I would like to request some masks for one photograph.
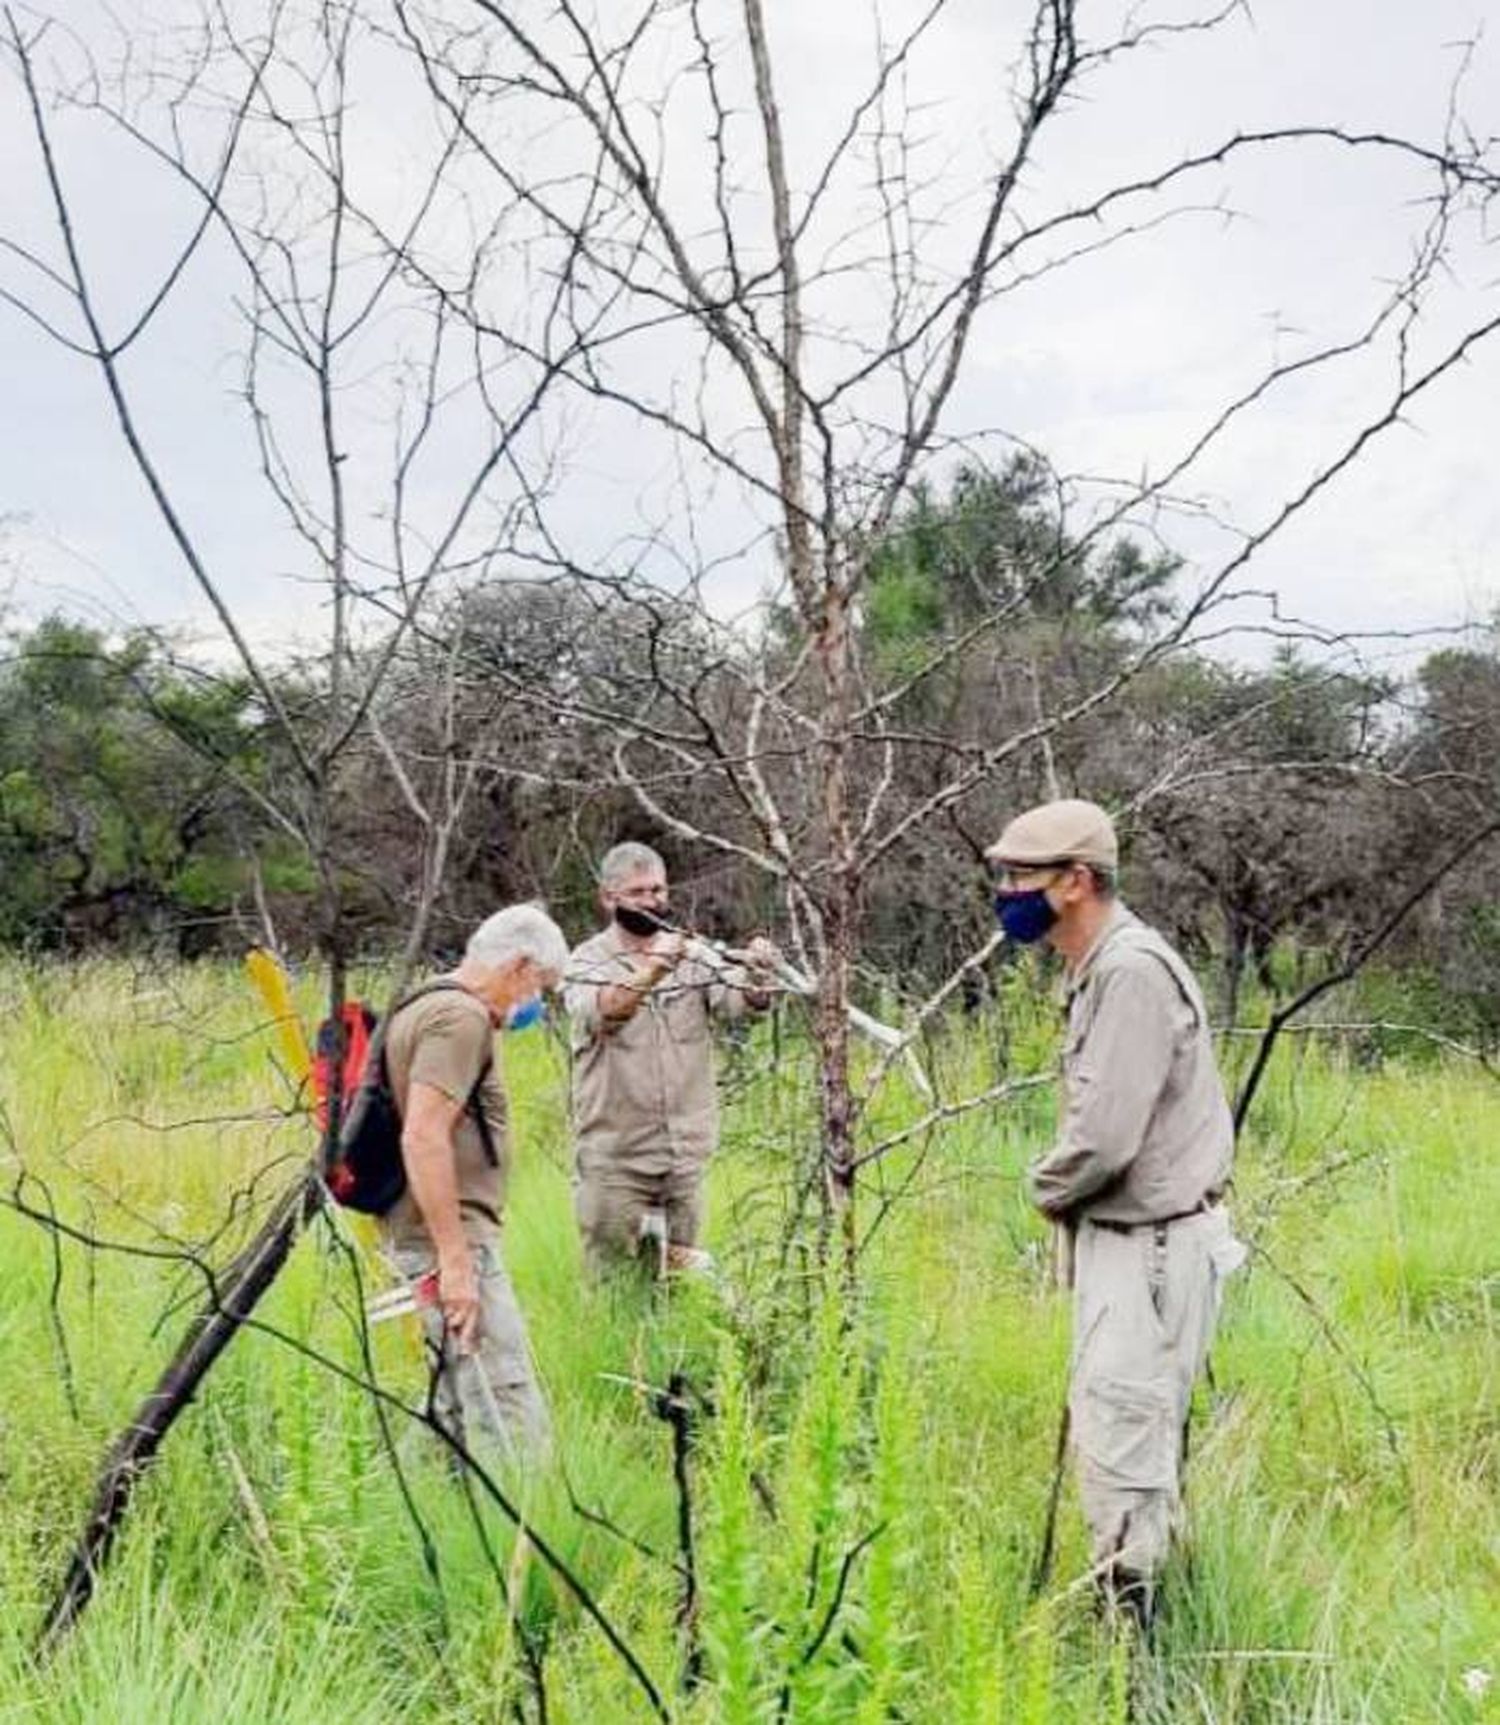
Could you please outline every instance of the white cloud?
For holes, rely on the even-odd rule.
[[[1235,158],[1192,184],[1188,201],[1232,205],[1241,219],[1187,215],[993,303],[978,326],[952,429],[1003,428],[1046,449],[1063,471],[1133,475],[1161,467],[1272,360],[1357,328],[1410,257],[1419,179],[1395,159],[1311,144]],[[1267,0],[1211,36],[1172,38],[1102,73],[1044,144],[1023,189],[1028,211],[1056,208],[1243,129],[1310,121],[1440,136],[1456,49],[1483,16],[1480,0],[1380,6],[1377,28],[1366,0]],[[1500,590],[1500,513],[1491,447],[1500,350],[1488,348],[1440,385],[1257,562],[1251,580],[1284,589],[1289,608],[1344,628],[1393,628],[1482,615]],[[83,594],[120,613],[205,628],[210,619],[128,460],[96,374],[0,307],[0,375],[6,379],[3,509],[25,518],[8,538],[10,557],[35,579],[34,606]],[[280,525],[256,484],[253,447],[233,396],[239,338],[223,303],[224,269],[208,256],[131,364],[145,432],[231,600],[261,638],[311,632],[320,618],[302,549]],[[1026,9],[960,0],[911,69],[918,170],[942,171],[934,201],[1007,146],[1010,120],[1002,71]],[[1389,373],[1359,361],[1337,377],[1279,390],[1204,465],[1194,487],[1242,526],[1256,527],[1383,398]],[[621,415],[573,409],[569,418],[585,432],[553,518],[588,557],[664,521],[683,527],[678,465]],[[132,304],[185,217],[181,199],[67,126],[64,157],[99,282],[115,309]],[[771,10],[795,173],[806,183],[870,57],[865,9],[843,4]],[[1435,283],[1423,354],[1497,307],[1494,250],[1472,229],[1457,235],[1456,273]],[[394,84],[386,101],[360,111],[359,168],[372,197],[399,187],[420,144]],[[55,256],[34,157],[13,84],[0,110],[12,223]],[[686,113],[667,129],[671,187],[700,215],[705,208],[702,119]],[[745,541],[754,512],[734,485],[721,485],[696,514],[709,556]],[[1500,53],[1480,42],[1465,101],[1482,118],[1500,106]],[[842,284],[824,294],[825,312],[854,324],[877,308]],[[763,549],[725,580],[726,603],[753,592],[764,568]],[[922,262],[938,269],[957,244],[958,222],[923,237]],[[658,342],[633,375],[692,369],[666,342]],[[856,187],[830,205],[829,235],[870,206]],[[740,173],[753,181],[761,159],[752,133],[741,139]],[[916,11],[903,2],[885,8],[888,41]],[[1207,557],[1212,537],[1183,529],[1184,547]],[[385,431],[374,418],[362,426],[373,448]],[[764,246],[764,210],[745,202]]]

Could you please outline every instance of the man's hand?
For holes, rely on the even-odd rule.
[[[654,935],[647,950],[647,955],[653,967],[662,975],[674,970],[683,957],[685,946],[685,935],[679,930],[661,930]]]
[[[452,1341],[456,1352],[462,1355],[473,1353],[478,1346],[480,1311],[479,1283],[471,1254],[466,1245],[462,1251],[455,1251],[439,1260],[439,1298],[446,1334]]]
[[[644,948],[637,948],[632,955],[632,974],[623,982],[606,984],[600,989],[598,1007],[605,1032],[630,1020],[656,985],[678,965],[684,955],[686,938],[681,931],[659,930]]]
[[[763,988],[774,980],[776,968],[781,963],[781,955],[777,947],[765,935],[755,935],[744,948],[744,956],[747,967],[753,974],[755,983]]]
[[[741,950],[738,956],[744,968],[742,987],[744,1001],[751,1010],[758,1013],[767,1011],[772,1003],[776,967],[782,960],[777,948],[766,936],[757,934]]]

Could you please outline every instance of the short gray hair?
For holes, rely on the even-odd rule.
[[[546,973],[562,974],[568,959],[568,946],[561,930],[541,906],[533,903],[523,903],[506,907],[487,918],[471,935],[466,946],[465,958],[492,969],[518,958],[528,958]]]
[[[646,870],[660,871],[665,877],[666,867],[664,860],[656,850],[646,844],[634,841],[624,841],[613,846],[604,856],[599,865],[599,879],[601,887],[611,888],[630,875]]]
[[[1112,899],[1118,895],[1118,870],[1093,863],[1086,863],[1082,865],[1088,870],[1097,896],[1106,899]]]

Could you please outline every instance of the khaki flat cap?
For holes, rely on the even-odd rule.
[[[1077,861],[1112,870],[1118,867],[1118,844],[1112,820],[1100,806],[1085,800],[1065,799],[1034,807],[1013,819],[985,854],[991,862],[1003,865],[1038,866],[1056,862]]]

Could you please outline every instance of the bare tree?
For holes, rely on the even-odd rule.
[[[88,40],[29,10],[5,9],[4,48],[16,98],[28,119],[51,232],[4,234],[4,301],[50,341],[92,368],[161,525],[254,691],[273,739],[269,777],[242,785],[263,816],[301,847],[317,874],[330,1022],[338,1024],[351,950],[345,909],[365,840],[351,805],[373,772],[387,773],[412,816],[421,851],[396,986],[421,953],[473,772],[440,740],[438,770],[423,776],[393,749],[381,720],[400,647],[446,585],[505,542],[512,496],[534,492],[545,466],[544,402],[558,365],[544,357],[568,282],[568,255],[537,235],[531,261],[546,287],[513,295],[509,307],[526,326],[517,342],[478,354],[469,329],[406,261],[455,224],[476,223],[470,256],[483,259],[509,214],[462,185],[463,126],[427,109],[403,53],[369,32],[359,6],[207,7],[196,30],[141,58],[120,23]],[[269,659],[242,619],[243,570],[195,517],[193,487],[153,452],[152,344],[184,304],[198,314],[238,316],[241,404],[254,465],[267,500],[266,523],[325,628],[321,648],[296,667]],[[138,1478],[216,1360],[273,1281],[303,1226],[326,1202],[320,1173],[338,1140],[342,1100],[334,1083],[321,1155],[258,1211],[258,1224],[227,1264],[206,1265],[207,1296],[181,1345],[106,1459],[90,1516],[49,1616],[43,1642],[50,1647],[86,1605]],[[147,237],[156,255],[94,263],[97,252],[69,177],[72,149],[105,152],[168,202],[178,227]],[[397,184],[366,173],[370,119],[416,92],[417,108]],[[440,663],[429,687],[441,739],[451,739],[457,684]],[[529,460],[536,470],[524,487],[514,478]]]
[[[1060,784],[1058,739],[1102,714],[1143,671],[1220,631],[1258,553],[1500,324],[1493,316],[1444,341],[1425,342],[1422,314],[1456,248],[1497,187],[1493,158],[1452,113],[1446,135],[1430,141],[1321,123],[1223,135],[1145,171],[1049,204],[1038,170],[1061,115],[1125,77],[1139,50],[1233,24],[1236,5],[1187,19],[1133,13],[1094,25],[1074,0],[1037,0],[1009,44],[1008,109],[992,159],[960,175],[944,160],[928,118],[934,50],[950,21],[947,5],[870,10],[867,43],[848,42],[864,80],[812,144],[804,115],[785,112],[774,24],[761,4],[644,4],[616,16],[564,2],[542,16],[483,0],[439,6],[401,1],[394,14],[438,105],[481,163],[548,231],[577,244],[577,295],[592,317],[560,377],[612,434],[654,454],[628,464],[644,478],[638,533],[589,540],[560,496],[533,499],[521,553],[545,571],[604,587],[636,612],[655,687],[593,709],[613,735],[614,775],[659,830],[757,871],[783,896],[790,942],[818,976],[819,1170],[851,1270],[858,1242],[854,1198],[867,1096],[850,1058],[849,1015],[869,883],[900,868],[925,833],[974,811],[998,776],[1026,766],[1041,785]],[[1413,173],[1423,186],[1405,278],[1381,285],[1348,328],[1309,338],[1228,400],[1203,403],[1200,429],[1151,475],[1103,485],[1053,478],[1067,536],[1000,572],[961,624],[912,663],[881,666],[865,648],[871,579],[916,483],[984,443],[956,441],[949,425],[976,331],[1032,284],[1193,208],[1202,188],[1250,157],[1338,151]],[[1237,529],[1229,551],[1182,577],[1173,607],[1147,608],[1119,652],[1049,702],[1023,629],[1087,556],[1107,557],[1123,533],[1152,534],[1164,511],[1203,509],[1198,477],[1229,435],[1278,392],[1351,361],[1388,368],[1384,402],[1312,462],[1264,517]],[[919,697],[957,663],[995,664],[1003,719],[980,741],[911,722]],[[517,105],[551,145],[546,178],[529,173],[503,147]],[[489,337],[480,295],[446,289],[455,313]],[[710,676],[701,655],[674,651],[690,635],[715,638]],[[997,17],[992,42],[1000,57],[1010,25]]]
[[[817,143],[782,101],[788,69],[761,1],[645,0],[631,10],[524,9],[490,0],[285,0],[270,7],[213,0],[191,45],[151,64],[8,7],[5,48],[50,209],[50,233],[4,235],[4,302],[98,374],[131,462],[281,740],[286,775],[254,793],[318,869],[331,1004],[344,993],[350,799],[377,777],[423,835],[424,861],[409,877],[408,963],[420,949],[468,799],[499,775],[531,771],[554,786],[590,768],[659,831],[756,875],[782,900],[788,948],[815,978],[819,1132],[804,1173],[852,1278],[861,1241],[855,1191],[891,1148],[1026,1088],[1005,1075],[974,1096],[938,1095],[910,1126],[882,1135],[869,1103],[898,1067],[889,1050],[862,1073],[849,1038],[870,885],[899,879],[939,822],[972,854],[996,784],[1070,788],[1068,744],[1150,668],[1217,633],[1260,550],[1499,327],[1500,314],[1432,343],[1422,313],[1497,183],[1492,155],[1457,118],[1433,141],[1312,124],[1236,132],[1051,203],[1038,170],[1064,113],[1123,77],[1140,50],[1232,24],[1237,5],[1185,20],[1132,12],[1090,28],[1075,0],[1033,0],[1018,24],[992,24],[1006,101],[990,150],[950,165],[927,118],[949,4],[870,11],[852,91]],[[1331,150],[1399,165],[1422,186],[1407,272],[1350,320],[1271,362],[1230,400],[1204,402],[1198,431],[1152,473],[1102,482],[1050,473],[1058,530],[976,569],[973,600],[913,656],[884,661],[869,649],[872,588],[919,483],[1018,446],[998,434],[961,436],[956,403],[978,332],[1035,284],[1193,208],[1243,158]],[[205,548],[187,494],[153,454],[133,365],[190,294],[224,286],[242,317],[240,390],[259,476],[297,576],[318,595],[327,632],[314,677],[282,678],[241,621],[232,580]],[[1184,572],[1172,606],[1142,606],[1097,653],[1077,584],[1176,509],[1197,511],[1208,459],[1277,392],[1351,361],[1386,366],[1385,397],[1216,557]],[[52,1617],[55,1633],[83,1606],[137,1474],[275,1272],[321,1192],[315,1166],[279,1197],[212,1292],[185,1346],[110,1459],[88,1531]],[[173,189],[185,214],[130,296],[93,265],[71,189],[65,140],[114,149]],[[529,603],[561,620],[547,677],[535,652],[508,660],[444,591],[499,574],[529,577]],[[997,723],[957,735],[923,704],[957,670],[989,679]],[[529,763],[495,739],[525,713],[533,741],[566,716],[596,753]],[[994,950],[993,936],[906,1013],[910,1044]],[[1048,679],[1050,648],[1062,641],[1075,674]]]

